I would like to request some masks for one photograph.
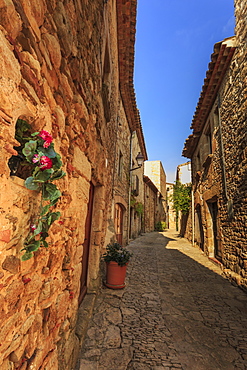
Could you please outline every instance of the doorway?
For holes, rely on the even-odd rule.
[[[117,241],[121,246],[123,243],[123,217],[124,211],[123,207],[120,203],[116,203],[115,206],[115,216],[114,220],[116,236]]]
[[[217,201],[211,201],[213,202],[208,202],[208,206],[210,213],[211,217],[212,233],[212,237],[214,252],[214,257],[220,261],[222,260],[222,256],[221,251],[219,247],[218,228],[218,210]]]
[[[88,263],[89,256],[90,242],[91,231],[92,217],[93,209],[94,191],[94,187],[92,183],[90,183],[89,199],[88,204],[87,210],[87,214],[85,226],[85,237],[83,245],[83,249],[82,268],[82,272],[80,282],[80,284],[79,305],[80,305],[87,291],[87,285]]]
[[[204,233],[202,223],[201,205],[197,205],[195,212],[195,241],[199,246],[202,251],[204,251]]]

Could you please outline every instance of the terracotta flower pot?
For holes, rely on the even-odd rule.
[[[109,288],[114,289],[123,289],[125,286],[125,281],[127,266],[127,264],[123,266],[119,266],[117,262],[112,261],[106,263],[106,281],[105,285]]]

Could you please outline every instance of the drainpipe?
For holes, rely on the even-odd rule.
[[[226,170],[225,155],[223,142],[222,129],[221,116],[220,111],[221,103],[220,96],[218,93],[218,112],[219,126],[220,142],[221,154],[222,166],[223,180],[224,194],[226,199],[227,205],[227,210],[228,216],[230,219],[233,218],[234,214],[233,213],[233,203],[232,199],[229,198],[227,189],[226,174]]]
[[[130,232],[131,214],[130,215],[131,208],[130,204],[131,198],[131,194],[132,172],[130,171],[132,164],[132,157],[133,139],[135,135],[136,132],[134,130],[131,134],[130,141],[130,155],[129,172],[129,194],[128,211],[128,220],[127,237],[127,245],[129,242],[130,238],[129,234]]]
[[[192,208],[191,213],[192,211],[192,246],[194,246],[195,242],[195,215],[194,211],[195,213],[194,200],[194,191],[192,187],[191,194]]]

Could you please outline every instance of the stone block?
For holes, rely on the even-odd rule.
[[[22,281],[18,280],[14,280],[9,286],[5,297],[9,313],[14,313],[20,305],[21,304],[20,299],[24,291],[24,285]]]
[[[88,181],[92,180],[91,179],[91,166],[89,161],[84,152],[81,151],[79,147],[76,146],[74,149],[74,155],[72,164],[76,169],[82,173],[84,178]],[[88,184],[87,183],[86,187],[89,188]]]
[[[6,243],[8,243],[10,241],[11,237],[11,231],[9,228],[8,230],[4,230],[0,231],[0,241],[2,241]]]
[[[12,255],[11,256],[7,256],[2,264],[2,268],[13,274],[17,274],[19,272],[20,268],[20,259]]]
[[[70,301],[69,296],[70,298],[70,292],[67,290],[65,290],[62,294],[58,295],[57,300],[56,298],[56,303],[57,317],[60,319],[62,319],[67,316],[66,315],[68,308],[69,304],[70,306]]]
[[[61,65],[61,54],[60,45],[57,39],[54,35],[47,33],[46,33],[42,35],[42,38],[48,51],[50,58],[51,61],[55,69],[59,70],[59,69]]]

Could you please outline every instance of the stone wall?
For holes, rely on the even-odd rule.
[[[247,162],[246,97],[247,91],[246,68],[247,64],[246,41],[247,25],[246,27],[247,3],[240,1],[235,1],[235,9],[236,21],[235,38],[227,39],[221,43],[217,43],[214,50],[192,125],[194,132],[187,140],[184,152],[187,156],[192,158],[193,187],[195,198],[194,240],[196,244],[200,246],[209,257],[215,258],[222,264],[225,274],[243,288],[247,289],[247,260],[246,245],[247,230],[246,226],[247,204],[246,194],[247,190]],[[221,73],[221,78],[218,82],[216,77],[213,85],[209,83],[211,76],[219,76]],[[220,64],[223,66],[215,74]]]
[[[229,76],[226,82],[224,98],[222,102],[221,114],[222,124],[222,134],[224,138],[224,144],[226,168],[226,194],[228,198],[227,202],[223,199],[221,210],[222,239],[224,243],[224,250],[223,263],[226,268],[225,272],[229,277],[233,279],[241,286],[247,287],[247,229],[246,225],[247,217],[247,132],[247,105],[246,101],[247,89],[246,71],[247,65],[247,57],[246,42],[247,26],[246,22],[247,12],[247,2],[235,1],[236,28],[235,28],[237,48],[230,67]],[[233,213],[229,215],[229,207],[232,208]]]
[[[88,291],[95,291],[99,282],[99,267],[101,250],[104,245],[108,219],[111,212],[112,186],[115,155],[116,125],[120,96],[119,92],[116,14],[115,2],[96,0],[45,1],[27,2],[23,0],[3,0],[0,4],[0,145],[1,152],[0,161],[0,259],[1,293],[0,369],[5,370],[46,369],[72,369],[73,358],[78,346],[75,330],[82,269],[83,249],[90,183],[94,184],[94,206],[91,230],[91,247],[89,256]],[[14,146],[18,145],[15,139],[15,125],[18,117],[30,122],[33,131],[44,129],[52,133],[56,151],[60,153],[67,175],[57,183],[63,195],[54,210],[61,211],[61,217],[51,228],[48,249],[40,249],[31,260],[21,262],[23,242],[28,233],[30,223],[38,209],[39,197],[35,192],[24,188],[24,180],[10,175],[8,160],[15,153]]]

